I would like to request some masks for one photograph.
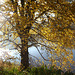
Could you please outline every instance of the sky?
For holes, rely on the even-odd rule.
[[[18,57],[19,55],[17,54],[19,54],[17,50],[13,51],[12,50],[10,51],[9,49],[5,48],[0,48],[0,60],[4,60],[2,61],[8,60],[6,59],[10,57],[11,59],[13,56]],[[4,22],[4,18],[0,12],[0,27],[2,22],[3,23]],[[7,0],[0,0],[0,5],[1,5]],[[4,35],[3,34],[0,30],[0,35]]]
[[[8,0],[0,0],[0,5],[4,3],[4,2]]]

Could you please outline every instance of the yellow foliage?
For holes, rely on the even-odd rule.
[[[7,19],[8,22],[6,22],[6,29],[4,29],[4,27],[1,28],[2,32],[4,32],[4,30],[6,35],[8,35],[9,34],[9,31],[11,33],[11,30],[13,33],[12,34],[13,35],[13,40],[14,38],[20,37],[21,40],[21,43],[22,45],[26,45],[28,47],[28,45],[26,45],[29,39],[31,43],[33,43],[36,42],[39,43],[39,40],[38,39],[42,39],[40,42],[40,43],[42,43],[40,44],[41,45],[41,47],[44,47],[44,46],[46,47],[48,47],[48,50],[49,50],[49,47],[52,50],[49,52],[52,55],[52,63],[55,64],[58,62],[60,63],[61,66],[63,64],[64,66],[69,61],[69,62],[73,63],[72,60],[71,60],[73,57],[72,55],[74,54],[72,52],[70,49],[74,49],[74,46],[75,46],[75,40],[74,39],[75,39],[74,35],[75,36],[74,34],[75,34],[74,29],[75,29],[74,26],[75,25],[75,14],[74,14],[74,11],[75,9],[72,8],[74,7],[74,3],[69,3],[69,2],[66,2],[62,0],[59,0],[59,2],[57,2],[57,0],[40,0],[36,2],[35,1],[28,0],[28,2],[24,2],[24,5],[22,3],[20,7],[17,1],[16,2],[14,2],[14,4],[10,0],[5,3],[5,5],[1,6],[5,8],[5,11],[6,13],[5,14],[6,16],[10,16],[10,18],[9,19]],[[56,59],[57,56],[59,59],[60,60],[60,58],[63,60],[62,64],[61,63],[60,61],[54,61]],[[33,39],[29,37],[31,36],[31,34],[33,35]],[[15,43],[17,43],[18,44],[18,40],[15,41]],[[10,12],[13,12],[13,14],[10,14]],[[5,39],[5,36],[3,36],[3,39]],[[38,15],[35,14],[35,13],[38,13]],[[37,35],[37,37],[34,36],[34,35]],[[45,44],[44,46],[42,45],[41,44]],[[45,45],[47,45],[47,46],[45,46]],[[8,27],[8,26],[10,26]],[[15,32],[15,31],[17,31]],[[33,35],[33,34],[35,34]],[[35,39],[33,40],[33,39]],[[71,59],[69,60],[69,59]],[[32,40],[32,41],[31,40]],[[71,51],[71,52],[70,51]],[[50,59],[51,60],[51,59]],[[59,68],[60,68],[60,67]],[[66,69],[66,68],[65,69]]]

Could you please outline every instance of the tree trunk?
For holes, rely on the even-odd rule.
[[[26,34],[25,37],[24,35],[22,39],[21,37],[22,46],[21,53],[21,70],[23,70],[27,68],[28,66],[29,68],[29,63],[28,50],[28,36]]]

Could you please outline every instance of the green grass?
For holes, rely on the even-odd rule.
[[[41,66],[43,67],[38,67],[28,68],[27,71],[28,71],[28,75],[73,75],[73,73],[72,72],[68,72],[68,71],[64,73],[63,71],[59,69],[60,70],[54,69],[54,66],[50,67],[50,69],[46,68],[48,67]]]
[[[53,65],[49,70],[47,67],[41,66],[42,67],[37,67],[29,68],[24,71],[19,71],[17,67],[14,67],[9,70],[7,67],[5,70],[3,66],[1,66],[0,69],[0,75],[73,75],[73,73],[72,72],[68,72],[68,71],[64,73],[63,71],[59,69],[59,70],[54,69]]]
[[[19,67],[15,65],[15,67],[13,64],[11,65],[10,66],[8,62],[7,65],[8,66],[2,66],[4,65],[0,66],[0,75],[74,75],[72,72],[68,71],[65,72],[65,74],[62,70],[58,69],[58,70],[54,68],[56,67],[53,66],[48,69],[46,66],[37,67],[34,67],[30,68],[30,67],[23,71],[20,71]]]

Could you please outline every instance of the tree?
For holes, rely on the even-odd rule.
[[[8,0],[3,6],[2,4],[2,9],[0,10],[4,11],[2,13],[6,19],[7,21],[5,25],[6,27],[4,30],[4,26],[1,26],[1,32],[5,35],[1,40],[3,47],[5,44],[5,46],[9,44],[10,43],[5,43],[8,41],[13,43],[17,46],[14,47],[17,48],[19,50],[21,50],[21,65],[23,68],[23,65],[25,70],[29,65],[28,48],[32,46],[35,46],[42,57],[46,60],[42,55],[39,50],[38,47],[38,45],[40,45],[46,49],[53,55],[54,54],[60,57],[62,53],[62,55],[61,60],[63,56],[65,61],[66,59],[65,55],[69,54],[68,55],[68,56],[73,53],[71,52],[73,51],[69,50],[74,48],[75,41],[74,34],[75,27],[74,29],[75,21],[74,8],[73,8],[75,4],[73,3],[75,2],[70,3],[65,1],[66,0],[41,0],[37,1],[33,0],[26,0],[28,1],[23,0],[19,0],[19,3],[18,0]],[[21,41],[19,42],[14,40],[18,40],[17,37],[20,37]],[[6,14],[3,14],[4,13]],[[6,42],[3,42],[4,41]],[[67,52],[68,51],[70,52]]]

